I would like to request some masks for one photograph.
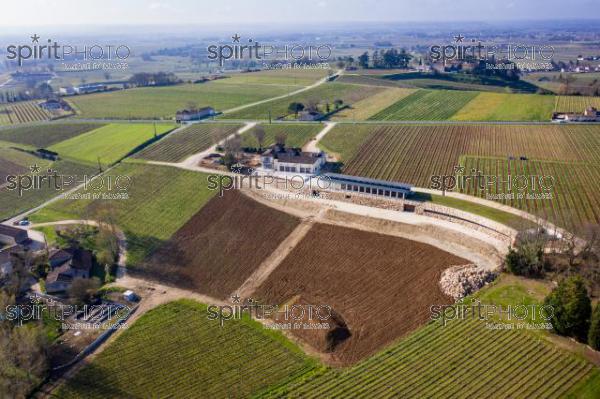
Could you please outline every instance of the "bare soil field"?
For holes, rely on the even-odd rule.
[[[332,318],[328,319],[329,329],[292,329],[293,333],[320,351],[330,353],[334,363],[338,365],[347,365],[355,363],[426,323],[430,316],[429,307],[433,304],[449,304],[453,301],[439,290],[438,283],[442,271],[450,266],[468,263],[468,261],[428,245],[400,238],[336,226],[317,223],[256,292],[255,298],[263,304],[300,304],[318,306],[329,305],[332,310]]]
[[[279,245],[294,229],[299,223],[299,219],[256,202],[236,191],[225,192],[223,197],[215,196],[166,243],[156,251],[142,269],[151,277],[157,278],[162,282],[197,291],[204,294],[219,298],[228,298]]]

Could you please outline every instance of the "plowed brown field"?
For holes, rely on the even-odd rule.
[[[201,293],[220,298],[228,298],[277,247],[299,223],[298,219],[285,213],[270,208],[254,201],[236,191],[228,191],[223,197],[215,196],[195,215],[165,244],[154,253],[143,269],[152,277],[157,278],[164,282],[185,288],[197,290]]]
[[[308,304],[316,306],[330,305],[334,314],[328,330],[292,329],[293,333],[320,351],[331,353],[334,363],[345,365],[355,363],[426,323],[430,316],[429,307],[434,304],[449,304],[453,301],[439,290],[438,282],[442,271],[452,265],[464,264],[468,261],[428,245],[400,238],[341,227],[316,223],[308,234],[270,276],[256,292],[256,297],[261,303],[274,304]]]

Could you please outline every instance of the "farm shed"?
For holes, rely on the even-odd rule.
[[[411,194],[412,185],[407,184],[376,179],[367,178],[348,175],[332,173],[327,173],[323,175],[329,180],[331,189],[343,191],[354,192],[362,194],[367,194],[392,198],[404,199]]]

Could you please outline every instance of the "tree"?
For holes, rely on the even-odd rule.
[[[313,98],[308,100],[305,109],[310,112],[318,112],[318,108],[319,100]]]
[[[36,87],[36,96],[40,98],[48,99],[54,96],[54,91],[52,87],[52,86],[45,82]]]
[[[259,151],[262,150],[266,134],[264,128],[259,125],[254,128],[253,132],[252,132],[256,140],[258,145]]]
[[[336,109],[340,108],[343,104],[345,102],[341,99],[335,99],[334,102],[335,107]]]
[[[276,134],[275,139],[276,144],[281,147],[285,147],[287,136],[284,132],[279,132],[281,133]]]
[[[571,277],[560,282],[556,288],[545,298],[544,304],[553,308],[552,315],[550,320],[553,327],[556,332],[561,335],[573,337],[583,342],[586,341],[590,324],[591,308],[591,302],[584,281],[581,277]]]
[[[542,228],[538,228],[533,232],[520,233],[514,248],[510,247],[505,259],[505,265],[508,271],[516,275],[535,277],[543,275],[545,263],[544,254],[544,249],[547,243],[547,238]]]
[[[69,295],[74,303],[79,304],[83,304],[91,302],[92,299],[96,297],[101,284],[99,279],[97,277],[93,277],[89,279],[82,278],[78,278],[74,279],[68,291]]]
[[[231,170],[232,165],[236,163],[236,159],[234,155],[230,152],[226,152],[224,156],[223,157],[223,162],[225,166],[226,166],[228,170]]]
[[[120,240],[121,242],[120,232],[117,221],[117,217],[115,209],[111,202],[108,202],[97,209],[95,213],[95,220],[99,223],[99,227],[97,235],[95,239],[95,247],[100,248],[98,256],[98,261],[104,264],[114,264],[118,259],[120,251]]]
[[[358,62],[361,68],[367,69],[369,66],[369,56],[367,52],[366,51],[358,57]]]
[[[225,141],[224,145],[225,153],[229,152],[230,153],[237,159],[242,149],[242,146],[243,140],[240,134],[236,134],[231,137]]]
[[[27,251],[22,251],[11,254],[11,262],[12,270],[8,278],[3,287],[8,294],[17,297],[27,286],[27,280],[31,277],[30,273],[33,262],[33,258],[31,252]]]
[[[22,398],[27,397],[31,390],[41,382],[45,376],[49,367],[46,349],[48,345],[47,336],[39,321],[30,321],[23,324],[0,317],[0,397],[13,398]],[[15,305],[15,297],[4,290],[0,290],[0,309],[5,309],[10,305]]]
[[[289,104],[288,109],[289,112],[293,112],[294,113],[296,118],[298,117],[298,113],[302,111],[305,107],[304,104],[297,102],[293,102]]]
[[[600,350],[600,303],[595,308],[593,313],[591,317],[591,322],[589,331],[588,336],[588,345],[596,350]]]

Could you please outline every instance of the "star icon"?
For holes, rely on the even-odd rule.
[[[233,37],[232,35],[233,42],[235,42],[239,43],[241,36],[240,36],[236,33]]]
[[[33,173],[39,173],[39,172],[41,168],[36,164],[35,164],[31,166],[30,167],[30,171]]]
[[[457,165],[459,166],[455,166],[454,169],[455,173],[460,174],[464,173],[465,167],[463,166]]]
[[[465,37],[460,34],[456,36],[454,36],[455,40],[456,43],[463,42],[463,40]]]
[[[36,34],[35,33],[32,37],[31,35],[32,43],[38,43],[38,42],[40,38],[41,37]]]
[[[241,298],[237,293],[233,295],[232,294],[231,298],[234,304],[235,303],[240,303]]]

